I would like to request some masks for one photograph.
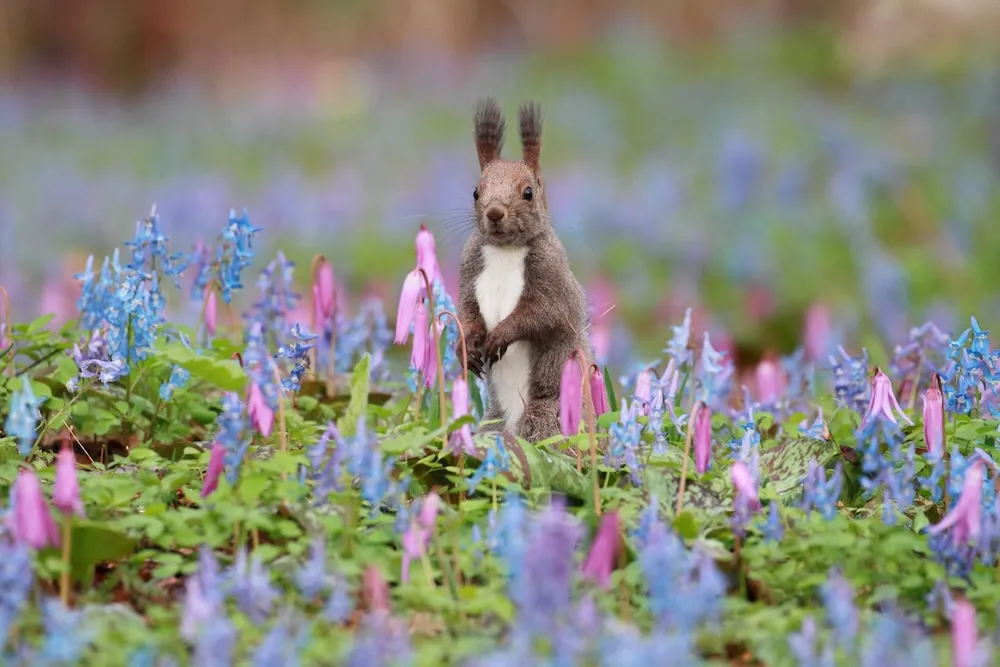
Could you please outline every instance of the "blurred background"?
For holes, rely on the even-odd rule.
[[[828,307],[833,328],[860,344],[888,346],[928,317],[955,331],[972,314],[993,327],[1000,304],[1000,8],[996,0],[407,0],[211,0],[2,0],[0,9],[0,282],[10,291],[16,320],[51,311],[72,318],[75,282],[88,254],[104,257],[129,237],[154,204],[174,251],[190,251],[198,238],[213,242],[234,207],[261,227],[259,269],[279,248],[298,263],[297,278],[305,289],[312,253],[325,253],[350,295],[383,294],[391,320],[400,281],[413,264],[413,237],[422,221],[432,229],[452,293],[478,169],[470,133],[475,98],[493,94],[512,116],[522,100],[537,99],[547,115],[542,158],[552,217],[610,333],[612,353],[655,357],[687,306],[696,307],[696,326],[710,329],[718,347],[734,346],[743,357],[792,352],[800,339],[807,308]],[[186,312],[184,293],[167,294],[171,309]],[[510,136],[505,155],[519,156],[516,136]]]

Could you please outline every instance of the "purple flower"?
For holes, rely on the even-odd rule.
[[[894,424],[897,423],[893,410],[909,425],[913,425],[912,421],[906,416],[899,404],[893,392],[891,380],[877,367],[871,386],[871,396],[867,412],[863,418],[861,425],[863,429],[874,418],[883,416]]]
[[[603,516],[595,538],[583,566],[583,576],[606,589],[610,588],[610,579],[622,547],[620,518],[617,510],[613,510]]]
[[[978,538],[981,528],[982,500],[982,492],[984,479],[983,462],[977,458],[969,466],[965,472],[965,476],[962,493],[958,501],[940,522],[929,528],[928,532],[934,535],[950,530],[953,543],[957,545],[964,545]]]
[[[59,530],[52,517],[39,480],[32,468],[21,468],[11,490],[11,508],[7,517],[8,525],[16,540],[34,549],[43,549],[50,546],[57,547],[62,543]]]
[[[944,441],[944,402],[939,375],[934,373],[931,386],[924,395],[923,420],[923,426],[925,441],[929,453],[939,455],[943,453]]]
[[[84,506],[81,497],[76,472],[76,459],[72,446],[65,445],[57,456],[56,471],[53,494],[53,505],[66,514],[75,514],[81,517],[85,516]]]
[[[699,401],[694,426],[694,451],[696,472],[703,474],[708,470],[711,459],[712,449],[712,412],[704,402]]]
[[[409,336],[410,327],[414,324],[417,304],[421,297],[421,292],[424,288],[423,280],[418,270],[414,270],[407,275],[404,281],[398,306],[394,342],[400,345],[405,344]]]
[[[562,434],[567,438],[578,434],[582,413],[582,378],[579,363],[575,354],[571,354],[569,358],[564,362],[561,378],[560,389],[560,404],[559,408],[560,420]]]
[[[217,489],[219,481],[224,470],[225,462],[225,446],[218,442],[215,442],[212,447],[209,461],[201,492],[201,498],[207,497]]]

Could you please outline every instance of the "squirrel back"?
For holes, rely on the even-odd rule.
[[[505,126],[503,115],[496,102],[488,98],[478,104],[474,121],[474,135],[481,173],[473,195],[475,226],[462,250],[459,309],[470,352],[470,369],[487,378],[491,404],[490,419],[503,419],[502,427],[529,440],[543,439],[559,433],[558,396],[563,365],[575,348],[582,348],[589,359],[591,355],[586,329],[587,313],[585,291],[572,273],[565,248],[554,232],[549,218],[540,166],[542,120],[540,107],[533,103],[520,106],[518,117],[523,156],[519,161],[500,158]]]

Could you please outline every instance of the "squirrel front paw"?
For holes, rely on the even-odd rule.
[[[485,364],[485,360],[482,349],[486,336],[485,326],[480,325],[471,327],[466,333],[466,344],[467,364],[468,370],[479,378],[483,378],[483,367]]]
[[[487,335],[482,347],[482,354],[484,362],[488,362],[492,365],[502,358],[511,342],[502,323]]]

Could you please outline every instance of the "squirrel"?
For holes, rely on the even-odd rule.
[[[484,420],[501,420],[499,427],[532,443],[560,434],[559,403],[561,376],[565,363],[579,347],[589,360],[592,356],[586,330],[588,315],[585,291],[571,270],[565,248],[553,230],[548,212],[540,164],[542,129],[541,107],[532,101],[519,107],[518,119],[523,158],[519,161],[501,159],[505,125],[503,113],[493,97],[479,100],[474,115],[474,139],[481,173],[472,195],[475,225],[462,250],[459,280],[459,318],[464,329],[468,351],[468,369],[486,380],[491,404]]]

